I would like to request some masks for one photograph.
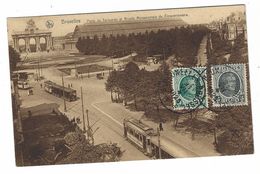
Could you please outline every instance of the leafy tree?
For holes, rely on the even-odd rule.
[[[21,61],[20,54],[16,51],[15,51],[13,47],[9,46],[9,57],[10,71],[11,73],[17,69],[17,63]]]
[[[111,92],[111,99],[112,101],[119,100],[120,90],[120,84],[119,86],[120,80],[120,76],[121,76],[119,71],[114,71],[116,70],[112,71],[109,75],[106,83],[105,84],[105,88],[106,90]],[[116,93],[118,97],[116,98],[118,99],[114,99],[113,97],[113,93]]]
[[[126,102],[129,96],[131,99],[133,96],[134,100],[136,109],[137,109],[136,98],[137,97],[136,92],[138,90],[139,74],[139,69],[138,65],[132,62],[130,62],[126,64],[124,71],[124,73],[127,78],[123,78],[126,80],[122,83],[124,83],[124,90],[126,95],[125,96]]]
[[[168,30],[159,30],[156,32],[153,31],[141,33],[131,33],[128,35],[123,34],[111,35],[107,38],[104,34],[100,40],[96,35],[92,39],[88,38],[84,39],[79,39],[77,43],[77,47],[80,52],[84,52],[86,54],[102,54],[104,55],[121,57],[129,54],[134,51],[138,53],[139,57],[143,57],[144,59],[148,56],[159,54],[169,56],[174,54],[178,56],[180,62],[186,65],[194,65],[196,62],[195,56],[199,47],[201,41],[204,36],[207,32],[207,30],[205,27],[192,26],[188,27],[177,28]]]
[[[239,109],[235,108],[233,108],[223,113],[224,117],[221,116],[217,117],[216,121],[216,125],[218,129],[222,131],[223,133],[218,136],[217,139],[218,139],[217,150],[223,154],[230,155],[242,154],[253,153],[253,140],[252,125],[251,110],[248,106],[244,106]]]
[[[163,100],[164,103],[169,106],[172,106],[172,76],[168,66],[165,61],[164,61],[160,67],[159,68],[160,77],[159,80],[159,92],[161,100]]]

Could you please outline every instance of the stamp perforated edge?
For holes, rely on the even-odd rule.
[[[217,108],[224,107],[241,106],[247,106],[248,104],[248,94],[247,77],[247,64],[243,63],[239,63],[235,64],[226,64],[212,65],[210,68],[210,73],[215,65],[216,66],[232,66],[239,65],[243,66],[244,71],[243,72],[244,78],[242,79],[241,77],[241,81],[243,81],[244,86],[245,102],[243,103],[236,104],[232,104],[224,105],[214,104],[214,101],[212,101],[212,106],[215,107],[219,107]],[[211,85],[212,89],[211,89],[213,93],[214,89],[213,91],[214,84],[215,80],[214,82],[213,74],[211,73]]]
[[[205,108],[208,108],[209,107],[208,98],[208,83],[207,68],[206,66],[196,66],[192,67],[173,67],[171,70],[171,76],[173,72],[176,69],[189,69],[204,68],[205,70],[206,80],[202,80],[205,82],[205,106],[206,104]],[[188,110],[188,108],[182,108],[184,107],[179,108],[181,107],[177,108],[173,107],[173,110],[177,110],[175,111],[182,110]],[[174,90],[173,81],[173,75],[172,78],[171,82],[172,90]],[[174,97],[172,92],[172,100],[174,103]],[[190,108],[190,110],[197,109],[195,108]]]

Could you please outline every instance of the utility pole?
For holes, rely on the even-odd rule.
[[[86,109],[87,121],[87,125],[89,129],[90,127],[90,125],[88,113],[88,109]]]
[[[63,93],[64,107],[64,112],[66,112],[67,111],[65,97],[65,90],[64,92],[65,88],[64,85],[63,72],[62,73],[62,81]]]
[[[81,90],[81,99],[82,107],[82,111],[83,125],[83,131],[86,132],[85,119],[84,110],[83,97],[82,87],[80,88]]]
[[[87,125],[88,129],[87,130],[87,136],[89,141],[91,138],[92,143],[91,141],[91,144],[94,145],[94,135],[95,131],[94,133],[91,127],[95,124],[95,123],[91,126],[90,126],[88,113],[88,109],[86,109],[87,121]],[[96,131],[98,129],[97,127]]]
[[[35,80],[39,81],[38,80],[38,72],[37,68],[35,68],[36,78]]]
[[[40,79],[40,58],[38,58],[38,79]]]
[[[41,56],[40,59],[40,71],[42,78],[43,76],[43,68],[41,62]]]
[[[158,127],[157,127],[158,141],[158,149],[159,155],[159,159],[163,159],[161,157],[161,149],[160,136],[160,131]]]

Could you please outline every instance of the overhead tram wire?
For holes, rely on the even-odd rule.
[[[80,101],[77,101],[76,104],[72,105],[71,107],[67,108],[67,111],[69,111],[73,109],[73,108],[79,104],[80,104]]]

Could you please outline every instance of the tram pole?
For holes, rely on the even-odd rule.
[[[65,91],[64,84],[63,71],[62,73],[62,80],[63,94],[64,108],[64,112],[67,112],[66,104],[65,97],[65,93],[64,89]]]
[[[94,135],[95,131],[94,133],[91,127],[95,124],[95,123],[91,126],[90,125],[88,113],[88,109],[86,109],[87,121],[87,135],[89,140],[91,137],[91,142],[92,140],[91,144],[94,145]],[[95,130],[96,131],[98,128]]]
[[[83,125],[83,131],[86,132],[85,119],[84,110],[83,97],[82,87],[80,88],[81,90],[81,99],[82,107],[82,111]]]
[[[89,118],[88,113],[88,109],[86,109],[87,121],[87,125],[89,129],[90,127]]]
[[[158,147],[159,159],[163,159],[161,157],[161,149],[160,136],[160,131],[158,127],[157,127],[158,141]]]
[[[40,78],[40,58],[38,58],[38,67],[37,65],[38,71],[38,76],[37,74],[38,77],[37,78],[39,82]]]
[[[43,65],[41,63],[41,56],[40,59],[40,67],[41,77],[43,77],[43,66],[42,68]]]

